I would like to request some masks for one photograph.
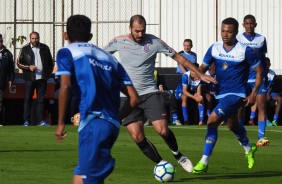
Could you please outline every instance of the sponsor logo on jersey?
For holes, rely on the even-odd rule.
[[[107,65],[99,62],[93,58],[89,58],[89,63],[94,66],[97,67],[98,67],[104,70],[111,71],[112,70],[112,66]]]
[[[230,58],[234,58],[236,57],[232,55],[219,53],[219,56],[222,57]]]

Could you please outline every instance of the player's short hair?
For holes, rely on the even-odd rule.
[[[83,15],[73,15],[68,18],[67,23],[66,29],[67,29],[68,38],[71,42],[78,41],[84,42],[88,42],[91,38],[90,33],[91,35],[91,20],[87,17]]]
[[[235,31],[237,31],[238,33],[239,24],[237,20],[234,18],[230,17],[225,19],[222,21],[222,24],[229,24],[234,25],[235,29]]]
[[[245,16],[243,20],[244,21],[247,19],[253,19],[255,23],[256,21],[256,19],[253,15],[249,14]]]
[[[193,46],[193,43],[191,39],[185,39],[183,43],[188,42],[192,45],[190,46]]]
[[[2,34],[0,34],[0,38],[2,38]]]
[[[133,27],[133,23],[136,21],[138,21],[139,25],[140,24],[144,23],[146,27],[146,22],[145,18],[141,15],[135,15],[131,17],[130,20],[130,27],[132,28]]]

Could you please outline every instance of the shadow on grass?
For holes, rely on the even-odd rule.
[[[173,181],[176,182],[180,182],[197,180],[208,181],[224,179],[240,179],[255,178],[259,180],[261,178],[266,178],[279,176],[280,178],[282,175],[282,171],[261,171],[261,172],[243,173],[225,174],[220,175],[216,174],[209,174],[195,175],[192,177],[186,178],[182,178],[178,180],[180,181]]]

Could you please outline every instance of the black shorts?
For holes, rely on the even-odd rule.
[[[164,99],[161,93],[159,92],[152,92],[154,93],[149,93],[144,95],[140,95],[140,102],[138,106],[122,121],[122,125],[126,126],[127,125],[133,122],[140,121],[144,121],[145,117],[151,122],[162,119],[166,119],[167,114],[165,108]],[[126,100],[126,98],[122,97],[121,100],[121,106],[123,105]]]

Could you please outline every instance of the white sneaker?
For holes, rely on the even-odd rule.
[[[180,126],[182,125],[180,121],[179,120],[175,120],[174,122],[173,120],[173,125]]]
[[[182,155],[180,159],[179,158],[178,162],[183,168],[185,170],[190,173],[193,171],[193,165],[191,161],[184,155]]]

